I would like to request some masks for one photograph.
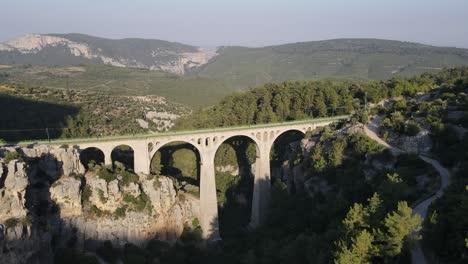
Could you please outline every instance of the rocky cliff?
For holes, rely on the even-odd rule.
[[[204,49],[183,44],[159,40],[139,39],[123,39],[117,40],[107,39],[78,34],[28,34],[0,44],[0,63],[4,64],[65,65],[84,63],[101,63],[121,67],[145,68],[152,70],[160,70],[181,75],[185,74],[187,70],[191,70],[207,63],[216,53],[210,49]]]
[[[0,263],[41,263],[52,260],[54,250],[63,247],[72,247],[76,249],[93,248],[93,243],[109,240],[115,245],[130,243],[141,245],[152,239],[171,241],[179,237],[186,226],[191,226],[194,219],[198,218],[199,202],[197,197],[187,194],[178,194],[170,178],[162,176],[138,175],[123,171],[118,172],[110,178],[104,176],[99,169],[86,171],[80,162],[78,149],[69,148],[52,148],[44,146],[31,148],[3,148],[0,151],[0,176]],[[16,159],[10,160],[9,153],[18,152]]]

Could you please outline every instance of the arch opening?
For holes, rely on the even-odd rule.
[[[90,167],[94,167],[96,165],[103,165],[105,161],[105,156],[103,151],[98,148],[94,147],[88,147],[90,148],[83,149],[80,153],[80,161],[83,166],[84,166],[87,171]]]
[[[197,148],[188,142],[180,141],[176,141],[165,144],[156,151],[151,160],[150,167],[150,174],[158,176],[166,176],[172,178],[174,181],[174,185],[177,191],[199,197],[200,175],[200,154]]]
[[[134,169],[134,149],[127,145],[119,145],[114,148],[111,153],[111,158],[113,167],[122,166],[127,170],[129,170],[133,171]]]
[[[246,136],[234,136],[223,141],[216,151],[214,165],[215,163],[216,184],[218,207],[219,223],[220,233],[222,237],[234,236],[246,228],[250,221],[253,195],[254,174],[252,168],[257,160],[259,153],[258,145],[250,138]]]
[[[306,136],[301,130],[289,130],[280,134],[274,141],[270,151],[270,171],[272,187],[276,184],[285,184],[290,192],[294,192],[295,188],[294,183],[297,172],[294,167],[302,161],[302,152],[300,149],[300,141]]]

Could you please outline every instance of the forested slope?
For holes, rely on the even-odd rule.
[[[422,92],[426,92],[435,87],[451,85],[466,74],[468,67],[462,67],[453,69],[448,69],[436,74],[426,73],[419,76],[408,78],[393,78],[387,81],[356,81],[348,80],[342,81],[336,80],[314,81],[296,81],[277,83],[269,83],[247,91],[228,96],[219,103],[208,109],[198,111],[191,115],[178,120],[176,128],[180,129],[187,128],[218,127],[237,125],[253,124],[293,120],[304,118],[329,116],[353,112],[364,108],[365,103],[377,103],[388,98],[403,96],[412,96]]]

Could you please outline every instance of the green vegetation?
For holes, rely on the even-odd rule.
[[[4,162],[5,164],[9,164],[11,160],[17,160],[21,162],[25,161],[24,160],[23,155],[19,153],[16,151],[11,151],[7,153],[4,158]]]
[[[210,78],[195,76],[188,76],[184,77],[164,72],[133,68],[124,68],[98,64],[94,65],[82,65],[70,67],[49,66],[51,67],[39,66],[28,67],[18,66],[0,69],[0,83],[17,84],[23,84],[34,87],[38,86],[57,93],[65,93],[68,86],[73,93],[94,95],[97,94],[102,96],[106,95],[117,100],[120,96],[159,96],[163,96],[172,102],[176,102],[194,108],[204,107],[212,104],[221,98],[235,91],[234,89],[227,87],[222,83]],[[161,108],[165,107],[161,104]]]
[[[436,72],[445,67],[452,67],[467,64],[468,53],[467,49],[442,48],[406,42],[375,39],[338,39],[330,40],[296,43],[258,48],[234,47],[224,47],[218,50],[219,55],[210,63],[200,68],[199,75],[206,76],[223,82],[230,86],[239,89],[260,85],[264,83],[291,80],[304,80],[329,77],[338,78],[347,78],[385,80],[396,76],[413,76],[429,71]]]
[[[83,205],[87,205],[89,204],[89,200],[92,194],[92,191],[90,187],[91,186],[85,185],[81,193],[81,201]]]
[[[365,103],[376,103],[391,97],[410,96],[436,88],[450,85],[454,78],[465,75],[468,70],[467,66],[453,69],[447,69],[435,74],[426,73],[422,75],[405,79],[396,77],[384,82],[366,81],[333,81],[329,80],[323,81],[292,81],[280,83],[269,83],[251,90],[226,97],[219,103],[210,108],[202,110],[181,118],[177,120],[176,129],[185,129],[219,127],[277,122],[315,117],[333,116],[348,113],[357,112],[360,121],[366,121],[365,113],[360,111],[365,108]],[[410,124],[406,129],[399,124],[400,131],[406,131],[413,135],[417,130],[415,126]],[[411,109],[398,102],[395,109],[391,109],[392,114],[396,110]],[[400,116],[395,116],[395,122],[401,122]]]
[[[112,96],[103,92],[66,89],[53,89],[20,84],[2,85],[0,82],[0,102],[4,112],[0,117],[0,121],[5,124],[0,133],[0,137],[9,141],[23,139],[47,139],[49,134],[50,138],[67,137],[98,137],[108,135],[131,134],[153,131],[163,131],[167,128],[157,123],[164,119],[161,117],[147,118],[145,113],[152,112],[164,112],[181,115],[188,112],[187,108],[177,104],[171,103],[158,96],[142,97],[120,96]],[[149,128],[143,128],[138,124],[137,119],[147,120]]]
[[[432,204],[425,219],[423,237],[425,246],[435,253],[437,261],[448,263],[464,263],[468,261],[468,249],[465,244],[468,237],[468,197],[467,193],[468,179],[468,138],[466,132],[459,132],[468,129],[467,117],[468,103],[468,75],[466,71],[462,72],[453,70],[441,78],[445,84],[430,100],[419,105],[420,111],[426,113],[424,124],[430,127],[434,143],[433,150],[442,163],[449,168],[454,168],[451,179],[452,183],[446,190],[443,195]]]
[[[342,223],[341,239],[337,243],[338,250],[335,253],[335,263],[343,264],[374,263],[389,263],[393,259],[401,254],[403,249],[404,244],[408,244],[409,235],[420,230],[422,221],[419,215],[412,216],[412,211],[406,202],[399,202],[396,210],[385,214],[383,210],[383,204],[376,192],[372,197],[368,199],[368,206],[363,206],[362,204],[356,203],[351,207]]]
[[[184,142],[173,142],[162,147],[156,152],[151,161],[151,174],[155,176],[163,175],[171,177],[175,187],[178,192],[189,193],[195,196],[199,197],[199,166],[200,160],[198,152],[194,146]],[[152,185],[157,190],[162,185],[157,178]]]
[[[141,211],[147,210],[147,211],[150,215],[153,209],[150,201],[148,196],[143,192],[141,192],[141,194],[136,197],[130,194],[126,193],[124,194],[123,199],[124,203],[129,206],[125,209],[139,212],[143,212]]]

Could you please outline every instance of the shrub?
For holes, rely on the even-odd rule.
[[[137,183],[139,179],[138,175],[134,173],[127,171],[121,171],[119,172],[122,177],[121,180],[121,182],[123,186],[127,186],[131,183]]]
[[[110,215],[112,214],[108,211],[102,210],[97,207],[94,205],[93,205],[89,208],[89,212],[90,216],[98,217],[98,218]]]
[[[11,160],[17,160],[21,162],[24,162],[24,160],[23,156],[19,153],[15,151],[12,151],[7,153],[4,159],[5,164],[9,164]]]
[[[104,191],[100,189],[98,189],[98,195],[101,202],[102,203],[104,204],[108,202],[106,201],[109,200],[105,197],[104,196]]]
[[[89,200],[92,194],[92,191],[90,187],[91,186],[85,185],[81,194],[81,200],[83,205],[85,205],[89,203]]]
[[[107,167],[103,166],[105,167],[100,167],[97,172],[97,176],[102,179],[106,181],[108,183],[112,181],[117,179],[117,178],[113,171]]]
[[[137,197],[127,193],[124,194],[123,199],[124,202],[129,205],[130,209],[137,212],[141,212],[146,209],[147,209],[149,213],[151,213],[153,208],[152,207],[151,203],[148,196],[144,193],[143,192]]]
[[[421,130],[421,126],[420,128],[419,124],[412,122],[407,122],[409,123],[405,124],[405,134],[407,134],[409,136],[416,136]]]
[[[21,221],[17,218],[10,218],[5,221],[5,228],[8,229],[16,227],[20,222]]]
[[[117,208],[114,213],[114,218],[118,219],[119,218],[124,218],[126,215],[127,206],[124,205],[124,206]]]

